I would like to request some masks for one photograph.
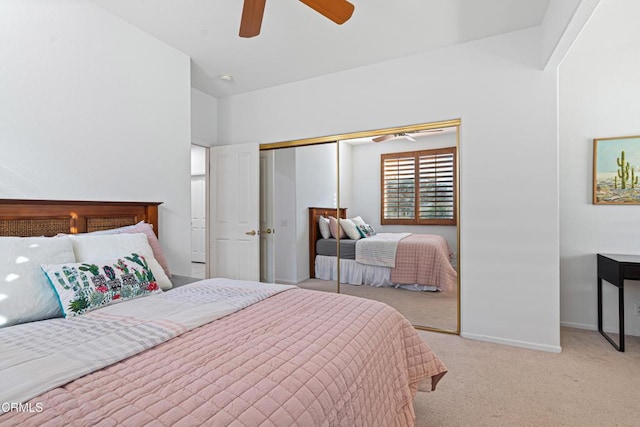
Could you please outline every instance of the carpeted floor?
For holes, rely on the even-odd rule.
[[[413,325],[427,326],[452,331],[456,331],[457,321],[457,290],[453,292],[421,292],[389,287],[374,287],[365,285],[359,286],[341,284],[341,293],[385,302],[395,308],[411,321]],[[302,288],[332,292],[336,292],[336,282],[316,279],[309,279],[297,285]]]
[[[419,392],[414,401],[417,418],[416,426],[640,426],[640,337],[626,337],[626,353],[617,352],[598,332],[564,328],[561,332],[562,353],[556,354],[470,340],[458,336],[419,331],[422,337],[450,369],[433,393]]]

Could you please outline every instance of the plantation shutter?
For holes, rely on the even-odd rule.
[[[389,153],[381,155],[382,165],[382,213],[381,224],[431,224],[456,225],[456,176],[455,147],[442,149],[400,153]]]
[[[435,154],[419,154],[420,193],[418,217],[420,220],[427,219],[454,219],[454,157],[453,153],[439,153]]]
[[[416,159],[414,153],[405,153],[411,156],[401,156],[388,158],[383,161],[383,170],[384,218],[398,220],[413,220],[415,216],[416,198],[416,185],[415,187],[416,176],[415,171]]]

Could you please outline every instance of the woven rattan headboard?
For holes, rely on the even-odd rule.
[[[162,202],[119,202],[85,201],[33,200],[10,199],[0,199],[0,236],[18,236],[22,237],[41,236],[54,236],[59,233],[67,233],[71,234],[96,231],[131,225],[144,221],[153,225],[154,230],[158,235],[158,206]]]

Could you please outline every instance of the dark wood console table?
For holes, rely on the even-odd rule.
[[[624,280],[640,280],[640,255],[604,254],[597,254],[597,277],[598,331],[619,351],[624,352],[625,341],[624,330]],[[619,322],[619,345],[614,342],[603,330],[602,305],[602,281],[604,280],[618,288]]]

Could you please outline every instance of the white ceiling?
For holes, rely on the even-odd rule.
[[[192,86],[216,97],[223,97],[323,75],[468,41],[540,25],[550,0],[349,0],[356,6],[352,18],[340,27],[297,0],[268,0],[266,5],[261,34],[254,38],[242,39],[238,35],[243,0],[91,0],[96,4],[190,56],[192,60]],[[217,79],[220,74],[233,75],[232,83]]]

